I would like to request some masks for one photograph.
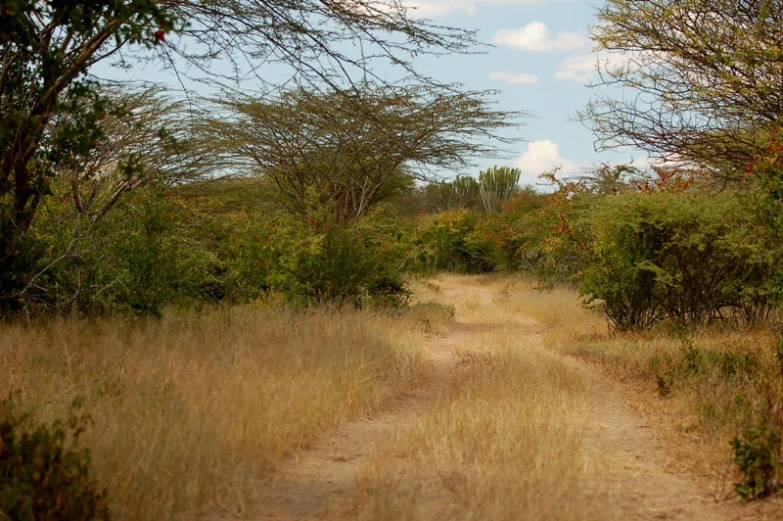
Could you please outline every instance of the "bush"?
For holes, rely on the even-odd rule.
[[[92,521],[109,519],[106,494],[100,490],[92,473],[89,452],[78,447],[78,440],[87,423],[86,417],[76,415],[74,406],[67,421],[57,421],[50,425],[33,425],[29,416],[16,414],[10,397],[0,412],[0,520],[29,521]]]
[[[745,429],[741,437],[735,437],[731,442],[734,452],[734,460],[742,476],[741,480],[735,484],[735,491],[744,499],[754,499],[766,496],[780,490],[783,477],[783,447],[780,430],[770,426],[765,421],[759,424]]]
[[[43,212],[30,233],[43,253],[36,269],[40,273],[29,295],[30,306],[55,310],[67,311],[73,309],[85,314],[128,313],[138,315],[159,315],[164,306],[186,302],[216,302],[223,297],[221,274],[223,268],[219,260],[207,247],[201,236],[201,231],[191,225],[194,214],[178,201],[149,186],[129,194],[101,219],[94,222],[88,217],[78,215],[68,200],[51,200],[47,212]]]
[[[617,329],[646,328],[664,318],[685,325],[730,318],[752,321],[768,312],[777,300],[780,292],[774,283],[775,260],[769,234],[748,216],[747,208],[736,194],[725,192],[720,194],[663,193],[630,193],[598,200],[589,214],[581,221],[583,241],[582,266],[579,276],[581,293],[603,313]]]
[[[290,299],[300,299],[322,303],[350,303],[361,307],[371,301],[394,305],[400,304],[407,299],[408,293],[401,272],[403,256],[398,239],[393,230],[379,222],[369,221],[347,226],[328,224],[314,226],[289,217],[266,223],[268,233],[262,253],[269,288],[279,292]]]
[[[482,217],[478,212],[469,210],[456,210],[423,217],[413,232],[415,242],[418,246],[417,255],[411,261],[409,269],[414,272],[427,273],[439,271],[447,271],[461,273],[482,273],[494,271],[494,266],[490,259],[494,245],[491,239],[478,231]]]

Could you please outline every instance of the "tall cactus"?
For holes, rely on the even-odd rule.
[[[450,183],[452,195],[455,205],[459,208],[468,208],[473,207],[477,200],[480,192],[480,188],[479,184],[474,178],[467,176],[458,176]]]
[[[495,166],[487,170],[480,172],[479,177],[480,192],[486,213],[494,213],[501,212],[503,208],[517,191],[521,173],[519,169],[506,166]]]

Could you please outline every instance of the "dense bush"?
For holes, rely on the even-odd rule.
[[[658,180],[623,182],[624,169],[605,172],[592,181],[560,182],[551,197],[524,188],[503,199],[502,213],[463,208],[394,220],[380,208],[357,223],[334,223],[316,207],[308,218],[274,211],[267,204],[234,204],[212,197],[181,198],[150,186],[130,194],[96,222],[77,214],[66,197],[51,200],[28,236],[26,247],[36,254],[26,277],[27,294],[18,301],[31,313],[39,309],[77,310],[86,314],[120,312],[157,315],[167,305],[196,305],[250,301],[272,291],[294,300],[361,303],[371,299],[400,303],[406,296],[403,272],[426,273],[445,271],[464,273],[534,270],[545,285],[571,281],[579,286],[583,295],[619,329],[645,328],[665,318],[685,325],[729,318],[750,322],[767,313],[779,296],[775,276],[778,259],[772,234],[747,211],[747,202],[731,191],[715,193],[697,187],[690,176],[661,173]],[[449,186],[452,194],[481,192],[476,181],[460,178]],[[6,311],[18,303],[2,303]],[[242,186],[240,192],[252,191],[252,186]]]
[[[158,315],[165,305],[187,301],[216,302],[222,295],[220,276],[222,270],[221,263],[202,240],[202,230],[192,225],[193,212],[179,202],[154,189],[138,191],[125,199],[103,218],[94,222],[75,213],[67,200],[58,205],[53,201],[35,224],[31,234],[44,253],[35,269],[38,275],[28,295],[27,306],[63,310],[74,309],[86,314],[101,314],[115,312],[127,312],[143,315]]]
[[[261,252],[267,275],[266,282],[271,289],[281,293],[291,299],[302,299],[318,302],[352,303],[361,306],[370,300],[392,304],[398,304],[405,300],[408,294],[401,272],[403,253],[393,227],[384,226],[381,222],[367,221],[353,226],[340,226],[329,224],[314,226],[288,217],[264,223],[266,231],[265,246]]]
[[[728,192],[717,194],[659,192],[654,194],[632,193],[599,200],[584,224],[586,241],[580,291],[604,313],[618,329],[647,327],[656,321],[665,318],[684,324],[700,323],[733,316],[749,322],[768,311],[779,295],[773,280],[776,267],[769,235],[748,216],[747,208],[736,195]]]
[[[306,222],[289,215],[267,215],[260,209],[232,208],[210,199],[186,200],[151,189],[132,193],[101,220],[94,222],[76,214],[64,200],[61,205],[52,204],[35,224],[29,243],[41,253],[27,277],[34,282],[22,301],[28,314],[46,310],[75,311],[85,314],[129,313],[139,315],[158,315],[166,305],[188,306],[253,300],[271,291],[278,292],[287,298],[318,302],[352,302],[358,304],[370,299],[392,303],[402,302],[407,294],[402,276],[405,254],[399,229],[388,220],[370,217],[358,224],[338,225],[314,218]]]
[[[449,271],[459,273],[479,273],[492,271],[493,267],[489,259],[493,245],[490,238],[480,233],[481,214],[474,210],[454,210],[421,217],[411,231],[418,248],[408,267],[413,272],[426,272]]]
[[[78,447],[78,440],[86,425],[86,418],[78,416],[73,409],[67,421],[57,421],[51,425],[34,425],[28,415],[17,414],[10,399],[0,408],[0,520],[29,521],[93,521],[109,519],[106,495],[98,486],[92,472],[89,454],[86,450]]]
[[[428,273],[440,271],[449,271],[459,273],[481,273],[530,269],[538,260],[541,250],[541,241],[547,230],[543,225],[540,211],[544,204],[545,197],[525,188],[503,202],[503,213],[482,213],[476,210],[463,209],[423,215],[408,225],[406,229],[407,240],[413,243],[412,254],[407,267],[410,271]]]
[[[637,178],[621,185],[613,184],[607,191],[597,182],[560,183],[547,208],[550,230],[545,242],[545,262],[540,263],[542,275],[551,283],[566,280],[576,283],[587,302],[602,312],[617,329],[646,328],[663,319],[686,325],[726,319],[751,322],[767,314],[778,300],[779,292],[776,275],[779,258],[772,235],[749,209],[751,202],[736,192],[729,190],[717,191],[700,181],[699,172],[661,171],[651,178]]]

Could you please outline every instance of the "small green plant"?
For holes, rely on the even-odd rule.
[[[781,472],[783,468],[783,457],[780,430],[769,425],[765,420],[757,425],[746,428],[741,436],[736,437],[730,442],[734,450],[734,460],[742,476],[741,480],[735,484],[735,490],[742,498],[747,500],[765,497],[781,489]]]
[[[681,343],[680,350],[681,356],[678,361],[665,365],[669,368],[662,372],[659,371],[662,364],[659,358],[654,365],[657,373],[657,384],[659,395],[663,397],[669,395],[673,390],[677,381],[685,381],[699,373],[703,363],[703,356],[701,352],[684,331],[676,331]]]
[[[106,493],[99,488],[93,475],[88,450],[78,447],[79,438],[89,423],[88,417],[78,414],[79,403],[74,403],[66,420],[58,420],[50,425],[35,425],[30,415],[17,413],[10,396],[0,409],[0,521],[93,521],[109,519]]]
[[[696,348],[691,338],[683,337],[681,346],[682,360],[681,365],[682,371],[687,374],[694,375],[699,372],[702,362],[702,354],[700,350]]]

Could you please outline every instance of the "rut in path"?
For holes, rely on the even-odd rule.
[[[454,324],[444,336],[430,339],[425,348],[433,366],[422,387],[397,398],[386,411],[372,418],[349,422],[326,436],[311,449],[283,463],[275,477],[264,484],[264,491],[253,519],[282,521],[328,519],[333,518],[332,506],[349,500],[356,490],[356,480],[377,450],[404,447],[400,441],[419,419],[439,401],[449,399],[449,387],[457,383],[460,374],[455,370],[454,349],[489,329],[490,325],[468,321],[458,313]],[[584,443],[586,450],[598,452],[608,465],[603,474],[607,519],[657,519],[697,521],[715,521],[743,519],[741,506],[730,502],[716,503],[708,493],[693,488],[690,476],[672,473],[666,465],[664,448],[655,431],[627,407],[620,393],[595,370],[581,361],[564,356],[561,361],[577,371],[599,397],[585,428]],[[476,306],[493,307],[493,293],[488,287],[462,281],[439,281],[443,302],[471,299]],[[541,348],[542,328],[534,319],[517,316],[514,326],[519,329],[519,348]]]

